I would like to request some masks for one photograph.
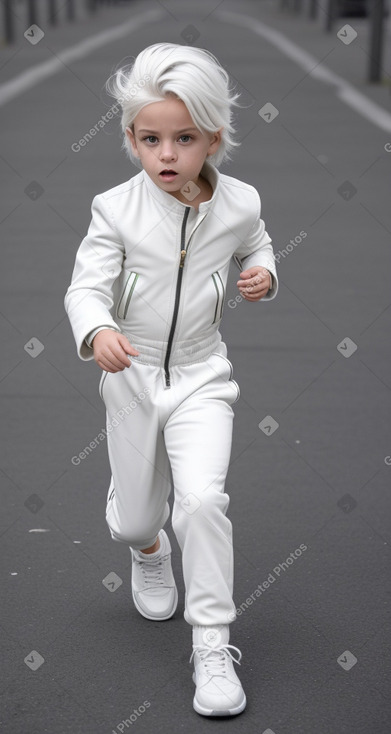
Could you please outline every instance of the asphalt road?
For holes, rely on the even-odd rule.
[[[2,182],[1,227],[3,257],[0,314],[3,351],[0,370],[2,511],[0,528],[2,589],[1,642],[1,725],[6,734],[146,732],[203,732],[227,730],[261,734],[386,734],[390,729],[390,405],[390,236],[389,171],[391,159],[390,59],[385,55],[383,83],[372,87],[365,81],[368,48],[366,19],[340,19],[331,35],[323,31],[321,18],[312,22],[270,2],[179,3],[124,2],[52,28],[41,20],[44,36],[34,45],[23,35],[27,25],[20,15],[16,44],[0,48],[2,143],[0,174]],[[237,271],[232,268],[222,331],[242,394],[237,405],[231,466],[227,482],[235,550],[235,602],[240,612],[231,630],[231,642],[242,650],[242,665],[237,670],[249,700],[245,713],[231,720],[208,720],[192,710],[191,628],[183,619],[184,591],[179,548],[169,521],[166,526],[173,548],[173,568],[180,594],[178,610],[170,621],[156,624],[141,617],[131,603],[130,552],[111,540],[103,515],[110,472],[104,440],[85,458],[76,459],[105,426],[104,406],[98,394],[99,366],[79,361],[63,303],[77,249],[88,227],[92,197],[137,173],[122,153],[118,117],[76,153],[72,148],[104,114],[109,104],[102,86],[116,64],[156,41],[190,43],[212,50],[232,76],[246,106],[235,118],[242,146],[220,170],[258,187],[263,213],[277,259],[281,288],[276,300],[256,305],[235,300]],[[272,120],[258,113],[267,104]]]

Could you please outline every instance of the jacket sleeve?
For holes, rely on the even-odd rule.
[[[85,338],[85,342],[86,342],[88,347],[92,348],[92,341],[93,339],[99,331],[109,328],[112,329],[113,327],[105,325],[103,326],[98,327],[89,333]]]
[[[78,356],[83,360],[93,359],[93,351],[85,340],[89,333],[102,326],[121,332],[113,317],[114,300],[113,295],[113,286],[121,271],[124,257],[124,246],[116,229],[114,220],[108,205],[102,194],[93,198],[91,207],[92,219],[86,236],[83,240],[77,252],[71,283],[65,295],[64,304],[66,312],[70,321],[76,343]]]
[[[246,238],[235,251],[233,258],[236,264],[241,271],[255,266],[262,266],[269,270],[272,276],[272,287],[262,300],[271,300],[277,295],[278,289],[278,280],[273,249],[271,243],[272,241],[265,229],[265,223],[261,216],[261,203],[259,195],[255,188],[254,190],[257,200],[257,213],[256,218]]]

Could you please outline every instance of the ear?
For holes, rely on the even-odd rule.
[[[220,128],[217,132],[211,134],[210,139],[210,144],[207,153],[207,155],[212,155],[216,152],[220,145],[222,138],[221,134],[224,128]]]
[[[138,158],[140,157],[138,152],[136,140],[134,135],[130,127],[126,127],[125,132],[127,137],[131,144],[133,155]]]

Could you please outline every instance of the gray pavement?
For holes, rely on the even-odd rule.
[[[390,404],[390,231],[389,180],[391,133],[380,127],[372,106],[366,118],[336,94],[336,87],[307,72],[274,42],[276,30],[390,114],[390,58],[385,57],[383,83],[371,88],[365,80],[367,35],[365,19],[340,19],[359,34],[349,45],[323,32],[321,24],[279,9],[279,3],[224,0],[221,4],[135,1],[101,8],[91,19],[84,15],[74,27],[64,21],[33,46],[22,36],[12,48],[0,48],[1,86],[10,82],[14,96],[2,106],[1,221],[3,260],[0,308],[3,354],[0,370],[2,511],[0,528],[2,592],[1,639],[1,727],[6,734],[81,733],[201,731],[223,730],[262,734],[386,734],[390,729]],[[92,197],[137,173],[122,153],[118,119],[112,121],[76,154],[71,148],[99,119],[110,103],[101,90],[114,65],[158,40],[185,43],[195,28],[195,45],[212,50],[229,71],[246,105],[235,118],[242,146],[222,171],[255,185],[261,194],[263,215],[278,259],[280,293],[270,304],[235,302],[237,270],[232,268],[222,331],[242,394],[237,404],[232,459],[227,483],[234,534],[236,622],[231,627],[231,642],[242,650],[242,665],[237,670],[249,699],[245,713],[231,720],[208,720],[192,710],[191,627],[183,620],[184,590],[179,549],[169,521],[166,526],[173,548],[173,566],[181,599],[175,617],[164,623],[148,622],[137,613],[131,601],[129,552],[110,538],[103,514],[110,474],[105,441],[84,459],[76,459],[105,425],[104,407],[97,390],[100,371],[95,362],[80,362],[63,305],[77,249],[88,227]],[[83,50],[77,58],[63,55],[66,49],[130,21],[140,25],[98,47]],[[15,79],[26,85],[25,71],[59,56],[62,69],[15,94]],[[257,112],[269,102],[280,112],[269,124]],[[118,576],[114,593],[106,586],[109,573]],[[269,41],[255,24],[248,16],[271,30]]]

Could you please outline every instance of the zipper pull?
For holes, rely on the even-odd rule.
[[[181,250],[180,261],[180,263],[179,267],[182,268],[184,267],[184,262],[186,255],[187,250]]]

